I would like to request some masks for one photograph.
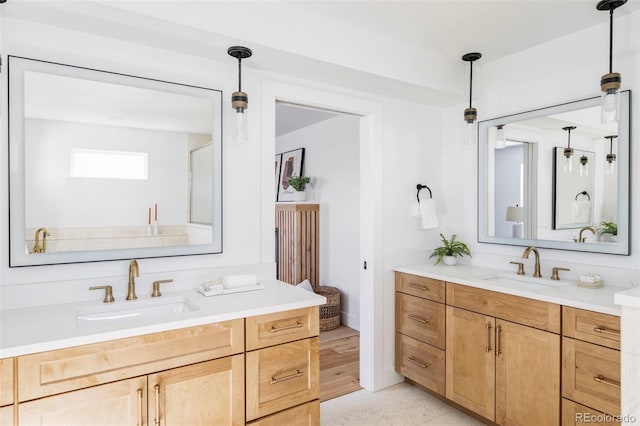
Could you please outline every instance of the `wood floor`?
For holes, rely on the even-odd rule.
[[[320,332],[320,401],[326,401],[361,389],[359,382],[359,332],[345,326],[340,326],[336,330]]]

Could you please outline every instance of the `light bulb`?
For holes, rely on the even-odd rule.
[[[467,121],[467,129],[466,144],[468,145],[472,145],[476,143],[476,131],[475,122],[471,121]]]
[[[618,89],[609,89],[609,90],[601,92],[601,120],[603,124],[614,123],[618,121],[619,100]]]
[[[247,142],[247,112],[245,108],[237,108],[234,117],[233,133],[232,135],[233,141],[240,142]]]

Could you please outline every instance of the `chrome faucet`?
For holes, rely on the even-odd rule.
[[[583,243],[586,241],[586,237],[583,237],[583,232],[588,230],[589,231],[593,233],[594,235],[598,232],[592,227],[583,227],[580,231],[579,233],[578,242]]]
[[[528,246],[524,251],[522,257],[524,259],[528,259],[529,255],[530,252],[533,251],[535,256],[535,268],[534,272],[533,277],[540,277],[542,276],[540,270],[540,258],[538,249],[533,246]]]
[[[36,229],[35,236],[35,243],[32,252],[35,253],[42,253],[46,252],[46,237],[51,235],[47,228],[43,228]],[[42,246],[40,246],[40,235],[42,232]]]
[[[128,291],[127,295],[126,300],[133,300],[137,299],[135,291],[135,277],[139,277],[139,270],[137,261],[133,258],[130,262],[129,270]]]

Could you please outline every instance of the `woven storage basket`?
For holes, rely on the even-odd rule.
[[[332,330],[340,326],[341,307],[340,304],[340,293],[337,288],[328,286],[318,286],[314,288],[315,293],[316,293],[327,298],[327,303],[320,306],[320,322],[319,327],[321,331],[327,331]]]

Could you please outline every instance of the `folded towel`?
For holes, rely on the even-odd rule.
[[[309,280],[307,278],[300,283],[295,286],[301,288],[302,288],[308,291],[313,292],[314,292],[311,284]]]
[[[424,199],[419,202],[419,210],[421,221],[421,225],[422,229],[432,229],[438,227],[438,221],[436,209],[435,204],[433,198]]]
[[[592,207],[591,200],[587,199],[581,199],[573,201],[572,216],[572,222],[580,224],[590,224],[592,221],[591,217],[592,211]]]
[[[256,276],[251,274],[247,274],[245,275],[227,275],[222,278],[222,284],[225,289],[242,287],[251,286],[257,285],[258,281]]]
[[[412,205],[410,209],[410,216],[413,217],[420,217],[420,203],[416,200],[415,200]]]

